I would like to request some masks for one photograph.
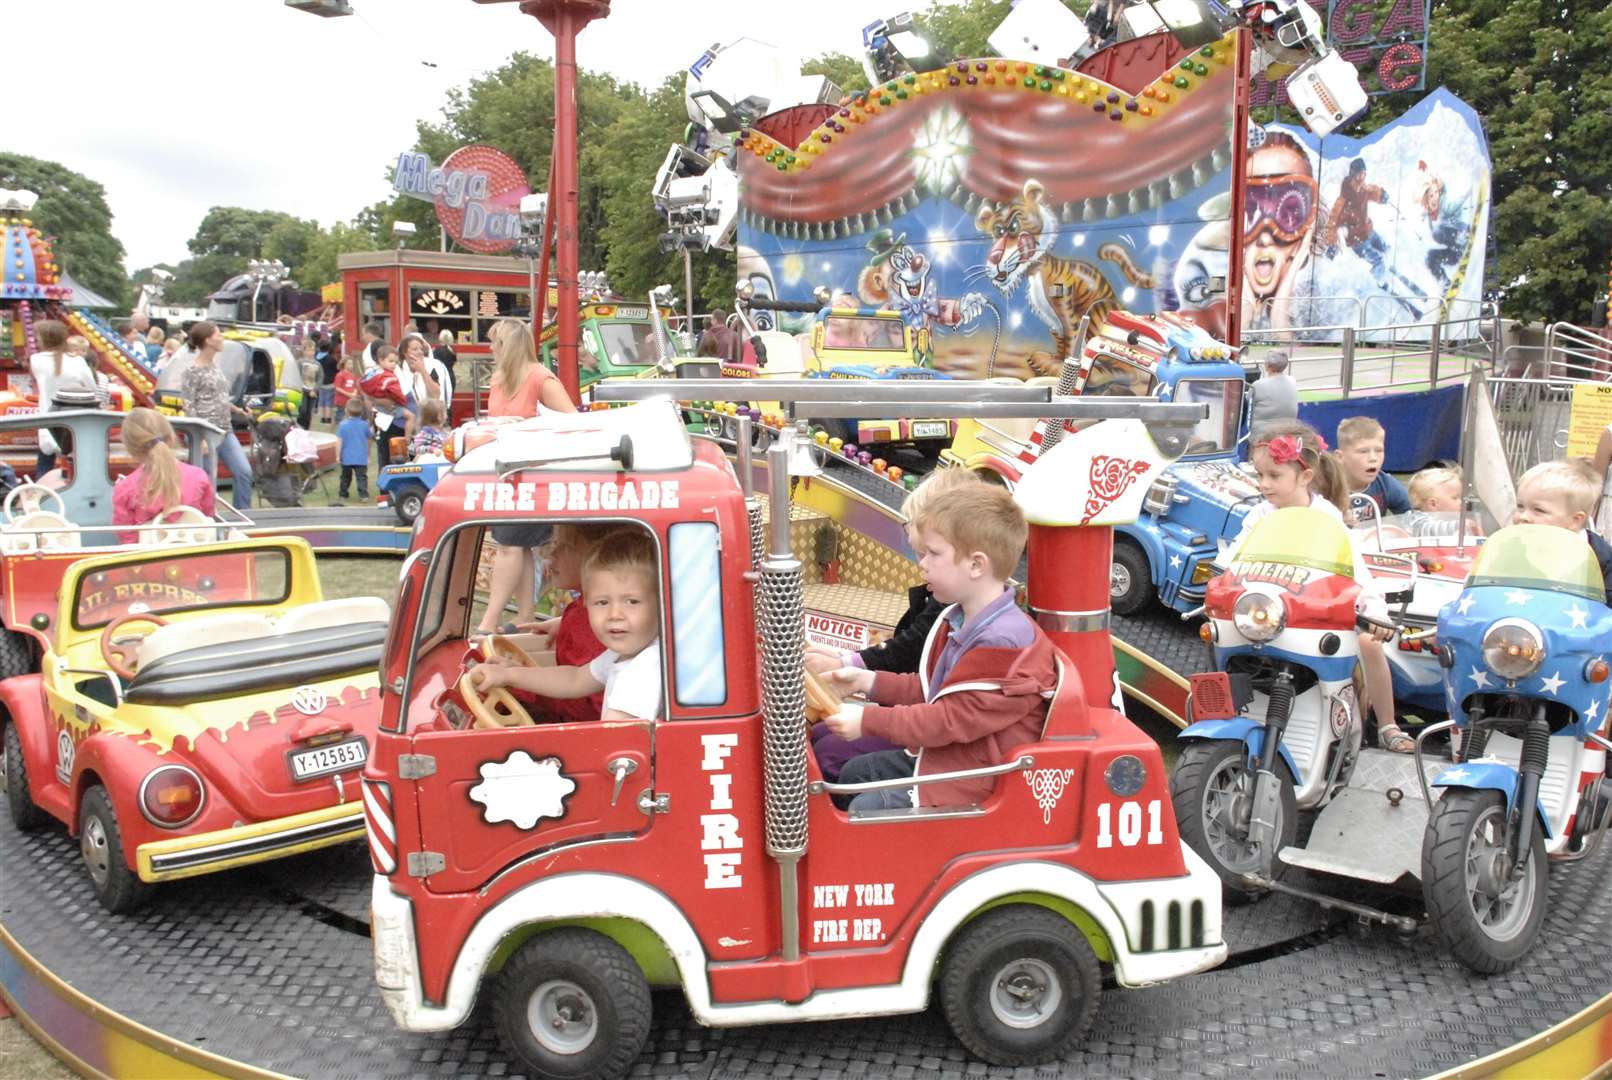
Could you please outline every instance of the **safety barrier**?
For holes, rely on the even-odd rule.
[[[1290,354],[1290,372],[1306,392],[1335,393],[1345,398],[1364,391],[1383,392],[1438,388],[1441,384],[1464,382],[1474,365],[1493,371],[1500,339],[1499,319],[1485,310],[1466,318],[1440,320],[1427,323],[1369,326],[1289,327],[1251,332],[1244,336],[1245,345],[1286,347]],[[1339,349],[1316,351],[1308,343],[1336,334]]]

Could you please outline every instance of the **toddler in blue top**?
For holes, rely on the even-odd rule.
[[[355,396],[346,403],[346,416],[338,426],[340,473],[339,498],[349,498],[351,481],[356,473],[358,494],[361,499],[369,498],[367,471],[371,447],[369,422],[364,417],[365,408],[362,400]]]

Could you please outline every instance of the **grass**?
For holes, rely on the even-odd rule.
[[[390,604],[395,604],[401,559],[394,556],[352,557],[326,557],[317,560],[324,596],[329,599],[363,596],[380,596]]]

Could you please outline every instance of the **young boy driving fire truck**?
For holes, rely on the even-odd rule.
[[[606,649],[586,666],[515,667],[501,657],[478,665],[469,673],[473,687],[484,692],[498,686],[510,686],[557,699],[583,698],[604,691],[603,720],[657,719],[662,711],[661,671],[655,549],[647,534],[637,529],[624,529],[605,538],[585,561],[582,571],[583,598],[591,629]]]
[[[1007,489],[985,484],[962,485],[942,499],[923,503],[910,525],[918,541],[919,566],[934,597],[948,605],[926,642],[918,675],[841,668],[828,676],[840,689],[867,693],[875,705],[845,704],[825,721],[836,735],[854,740],[866,732],[918,750],[915,757],[904,750],[883,751],[853,759],[841,772],[841,783],[851,784],[1001,765],[1019,747],[1039,739],[1056,676],[1055,651],[1050,641],[1017,605],[1006,580],[1024,550],[1029,530],[1023,514]],[[853,811],[962,804],[985,800],[995,785],[991,777],[973,777],[966,780],[864,791],[850,802]]]

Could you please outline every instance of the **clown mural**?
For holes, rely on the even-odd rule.
[[[826,287],[839,303],[895,309],[920,340],[919,361],[959,377],[1056,375],[1087,315],[1098,329],[1117,308],[1145,312],[1179,308],[1196,318],[1225,320],[1224,269],[1229,224],[1236,48],[1230,37],[1191,52],[1157,39],[1120,43],[1073,70],[998,59],[960,60],[940,69],[903,76],[838,105],[802,105],[759,120],[735,140],[741,185],[740,274],[767,279],[782,299],[807,300]]]
[[[906,242],[906,234],[895,235],[890,229],[880,229],[866,245],[873,256],[857,278],[856,295],[864,307],[893,309],[900,313],[905,324],[913,330],[916,343],[915,363],[928,367],[933,361],[932,331],[934,326],[953,327],[974,323],[986,306],[985,296],[976,292],[967,293],[959,300],[939,299],[935,281],[930,277],[931,265],[925,255]]]

